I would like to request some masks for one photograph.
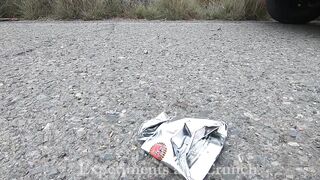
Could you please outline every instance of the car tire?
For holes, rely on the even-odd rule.
[[[309,0],[266,0],[267,2],[267,8],[269,13],[272,18],[282,23],[293,24],[304,24],[317,18],[320,14],[320,8],[317,4],[317,6],[311,6],[307,3],[311,1]]]

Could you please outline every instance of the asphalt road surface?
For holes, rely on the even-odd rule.
[[[79,21],[65,22],[0,22],[0,179],[184,179],[165,166],[141,151],[136,135],[141,123],[165,111],[178,117],[189,117],[206,118],[225,121],[228,125],[228,138],[221,154],[206,179],[320,179],[320,44],[320,23],[315,23],[301,26],[285,25],[274,22],[234,22],[212,21],[169,22],[159,21],[108,21],[86,22]]]

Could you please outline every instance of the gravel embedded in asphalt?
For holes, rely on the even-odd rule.
[[[183,179],[165,166],[145,154],[140,148],[136,138],[137,131],[142,123],[164,111],[179,117],[206,118],[225,121],[229,127],[229,135],[222,153],[206,179],[320,179],[320,131],[320,22],[299,26],[267,22],[181,21],[176,22],[154,21],[133,21],[114,20],[89,22],[77,21],[66,22],[44,21],[0,22],[0,179]]]

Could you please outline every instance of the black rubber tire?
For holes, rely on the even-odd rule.
[[[272,18],[282,23],[293,24],[304,24],[309,22],[317,18],[320,14],[320,7],[318,6],[311,7],[307,5],[307,0],[301,0],[302,4],[298,5],[300,0],[267,0],[267,8],[269,13]]]

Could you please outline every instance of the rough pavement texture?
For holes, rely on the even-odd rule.
[[[136,134],[142,122],[151,118],[163,111],[168,111],[178,117],[189,117],[208,118],[225,121],[229,126],[229,135],[223,151],[207,179],[319,179],[320,135],[320,23],[303,26],[284,25],[273,22],[162,22],[120,21],[76,22],[4,22],[0,24],[0,179],[183,179],[166,167],[143,153],[136,139]],[[244,170],[240,172],[230,172],[234,168]]]

